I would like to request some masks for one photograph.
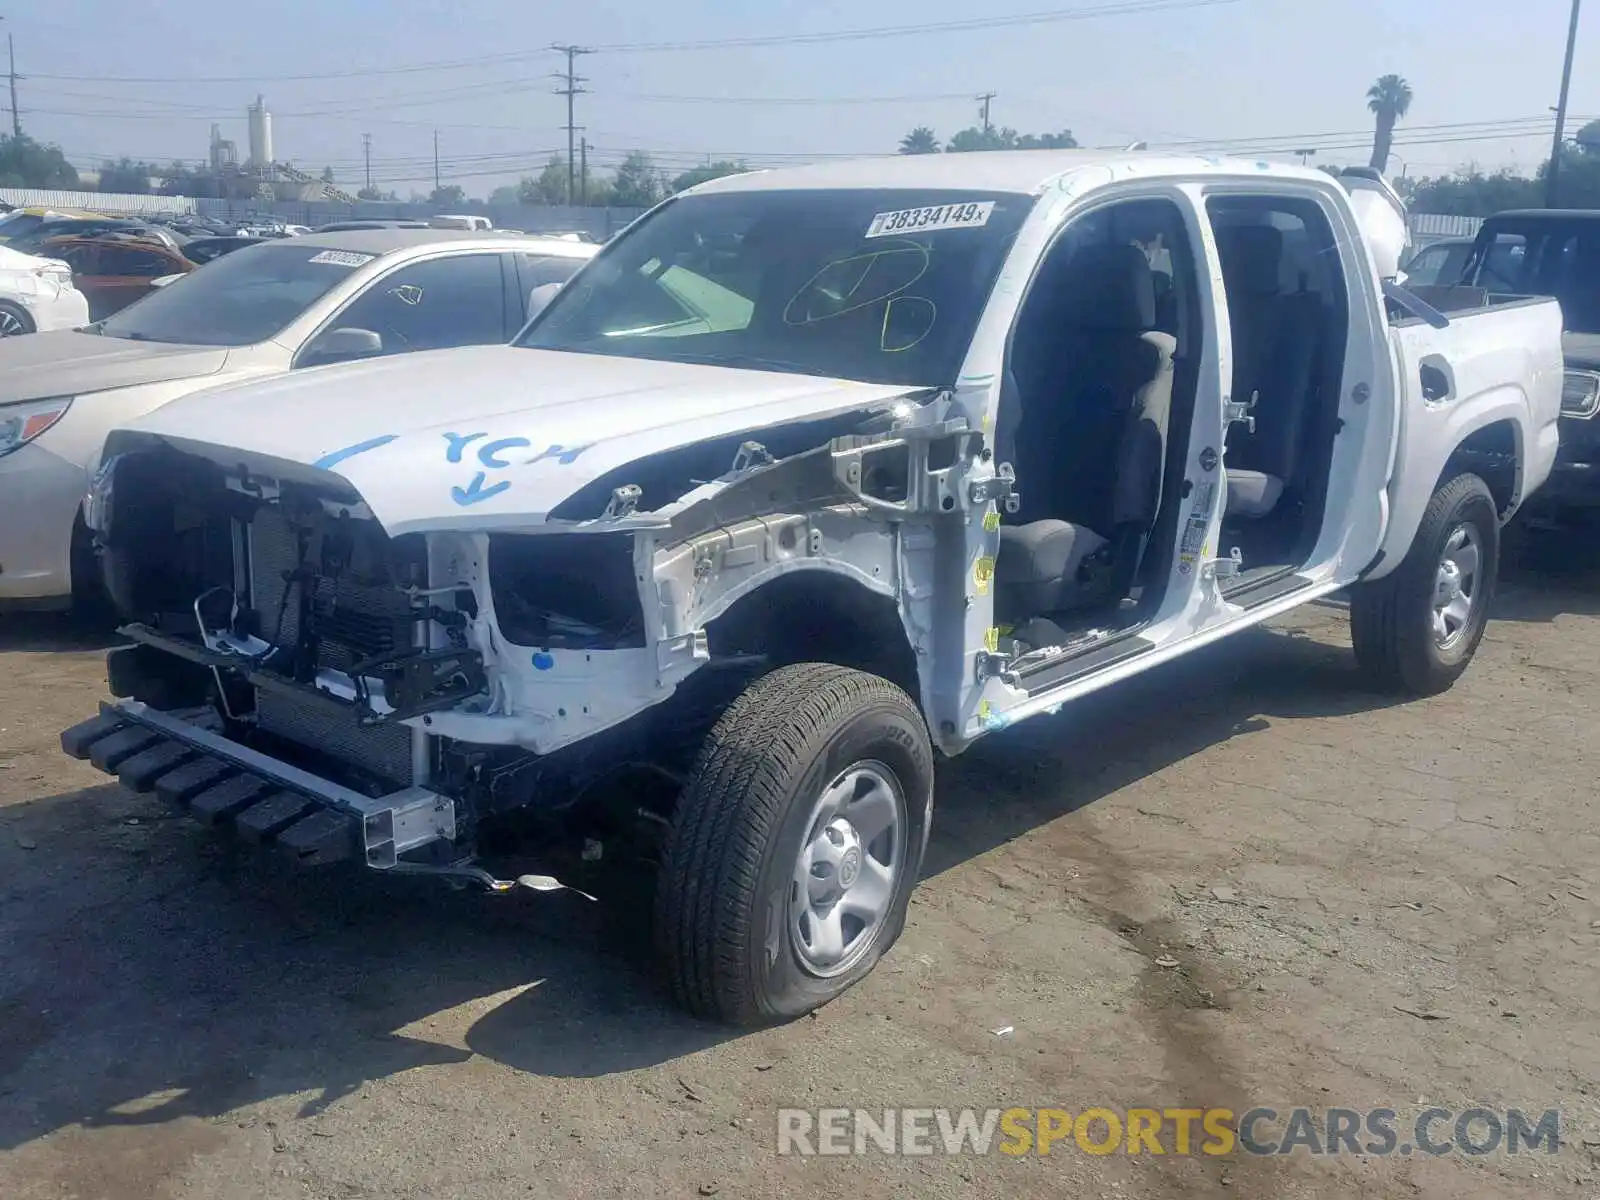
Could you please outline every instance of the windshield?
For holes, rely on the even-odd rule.
[[[213,260],[182,279],[180,285],[159,289],[94,327],[107,336],[138,340],[220,346],[244,346],[272,338],[373,255],[311,247],[291,242],[251,246]]]
[[[1419,286],[1452,285],[1458,282],[1471,249],[1471,242],[1450,242],[1431,245],[1419,251],[1405,268],[1407,286]]]
[[[884,383],[930,386],[953,381],[996,277],[1033,198],[1017,194],[858,189],[854,190],[750,191],[683,197],[633,226],[572,281],[518,340],[523,347],[777,370]]]
[[[0,219],[0,237],[14,237],[31,232],[44,222],[44,218],[41,214],[22,212],[11,213]]]
[[[1496,293],[1554,296],[1561,304],[1566,331],[1589,334],[1600,333],[1600,220],[1568,223],[1530,222],[1523,226],[1495,225],[1485,234],[1491,240],[1476,279],[1478,285]]]

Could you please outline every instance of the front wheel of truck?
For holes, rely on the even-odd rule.
[[[1484,634],[1498,577],[1500,529],[1497,507],[1488,487],[1479,476],[1463,473],[1434,492],[1406,558],[1392,574],[1351,589],[1351,636],[1358,662],[1366,675],[1383,689],[1427,697],[1446,691],[1467,668]]]
[[[655,917],[656,949],[676,999],[697,1016],[743,1026],[763,1025],[800,1016],[831,1001],[867,974],[900,934],[925,849],[933,792],[933,756],[922,714],[906,692],[880,677],[824,662],[782,667],[756,681],[729,706],[708,735],[676,808],[659,875]]]

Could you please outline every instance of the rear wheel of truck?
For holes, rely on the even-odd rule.
[[[899,935],[919,872],[932,809],[933,764],[928,732],[916,703],[887,679],[831,664],[807,663],[783,667],[757,680],[726,710],[708,735],[675,811],[659,877],[655,917],[655,945],[674,995],[696,1016],[750,1027],[798,1017],[827,1003],[866,975]]]
[[[1425,696],[1445,692],[1467,668],[1483,636],[1498,576],[1500,529],[1497,507],[1488,487],[1479,476],[1465,473],[1450,480],[1433,494],[1407,557],[1391,575],[1351,589],[1351,634],[1358,663],[1371,680],[1385,689]]]

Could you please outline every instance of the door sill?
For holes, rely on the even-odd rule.
[[[1236,583],[1222,591],[1223,598],[1230,604],[1235,605],[1248,611],[1313,586],[1312,579],[1298,573],[1298,568],[1289,567],[1262,577]]]
[[[1134,630],[1125,631],[1091,645],[1042,662],[1018,672],[1018,679],[1031,699],[1154,650],[1157,644]]]

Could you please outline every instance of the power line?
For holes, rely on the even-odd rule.
[[[1108,3],[1027,13],[898,26],[690,41],[598,45],[591,50],[609,53],[679,52],[789,45],[814,45],[1030,26],[1237,4],[1243,0],[1112,0]],[[38,74],[31,78],[75,82],[149,84],[263,83],[356,78],[469,69],[490,65],[526,62],[537,57],[541,51],[521,51],[475,58],[416,63],[402,66],[326,72],[177,77]]]
[[[618,43],[596,46],[599,51],[618,54],[675,51],[691,51],[788,45],[812,45],[1029,26],[1119,16],[1213,7],[1241,2],[1237,0],[1115,0],[1111,3],[1010,15],[973,18],[942,22],[824,32],[654,43]]]

